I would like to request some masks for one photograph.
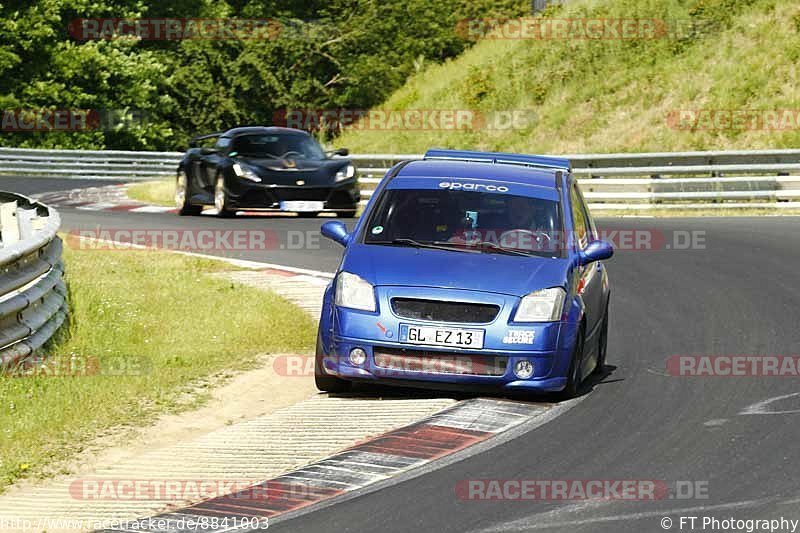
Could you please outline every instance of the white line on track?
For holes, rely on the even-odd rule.
[[[532,515],[525,518],[504,523],[481,530],[482,533],[510,533],[527,531],[539,529],[570,528],[594,524],[625,521],[639,520],[658,517],[669,517],[673,515],[683,515],[696,512],[705,512],[756,507],[772,503],[776,503],[774,498],[765,498],[767,499],[752,500],[714,505],[677,508],[631,513],[611,515],[573,520],[566,520],[550,522],[542,522],[542,517],[551,514],[561,514],[572,511],[586,511],[585,506],[576,505]]]
[[[770,415],[793,414],[800,413],[800,409],[796,409],[776,411],[768,411],[768,406],[775,402],[800,396],[800,392],[778,396],[752,404],[744,409],[738,414],[743,415]]]

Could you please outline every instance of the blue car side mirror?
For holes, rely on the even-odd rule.
[[[347,246],[350,239],[350,235],[347,231],[345,224],[339,221],[331,221],[324,223],[321,227],[321,231],[322,235],[338,243],[343,246]]]
[[[613,256],[614,250],[613,246],[609,242],[602,240],[595,240],[588,244],[585,250],[580,253],[580,262],[583,266],[594,262],[608,259]]]

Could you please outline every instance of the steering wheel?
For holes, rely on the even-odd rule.
[[[303,157],[303,154],[297,151],[288,151],[280,156],[280,159],[286,159],[287,157],[291,155],[295,155]]]
[[[538,244],[542,244],[542,237],[546,241],[545,245],[549,247],[552,241],[552,237],[547,232],[539,231],[534,232],[534,231],[526,229],[514,229],[503,232],[500,236],[499,243],[502,247],[504,241],[514,238],[517,245],[526,238],[530,238]],[[517,249],[525,249],[522,247],[516,246]]]

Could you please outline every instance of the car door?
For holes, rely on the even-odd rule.
[[[227,156],[227,151],[231,141],[231,137],[219,137],[212,149],[208,149],[203,156],[203,185],[206,190],[213,191],[215,184],[218,171],[220,165]]]
[[[202,149],[193,149],[188,164],[187,173],[190,179],[192,195],[204,189],[204,182],[203,159]]]
[[[587,330],[587,340],[594,340],[599,332],[598,328],[603,316],[603,272],[604,266],[600,261],[580,267],[580,278],[578,282],[578,292],[584,302]],[[571,191],[571,205],[576,246],[581,250],[585,249],[588,244],[597,238],[597,233],[577,183],[573,183]],[[588,349],[586,353],[592,353]],[[592,346],[596,345],[593,341]]]

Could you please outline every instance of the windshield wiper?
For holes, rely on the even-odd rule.
[[[520,250],[505,248],[496,243],[489,241],[481,241],[474,243],[470,243],[469,246],[475,247],[488,252],[495,253],[501,253],[509,255],[514,255],[528,257],[532,255],[528,253]]]
[[[464,249],[458,246],[454,246],[450,243],[438,241],[430,242],[420,242],[410,238],[396,238],[391,241],[391,244],[400,244],[407,245],[419,248],[435,249],[453,251],[461,251],[470,252],[473,250]]]

